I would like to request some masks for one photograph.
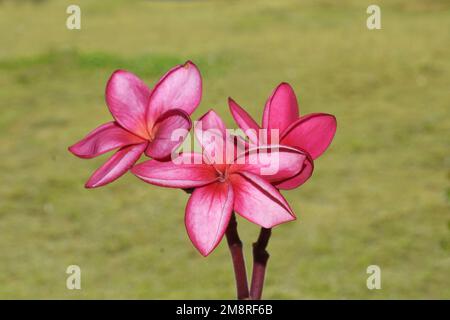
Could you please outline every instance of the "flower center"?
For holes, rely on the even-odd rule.
[[[219,172],[218,174],[218,178],[219,182],[224,182],[228,180],[228,170],[224,170],[223,172]]]

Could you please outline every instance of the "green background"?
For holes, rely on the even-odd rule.
[[[151,85],[169,68],[191,58],[202,71],[205,86],[202,102],[192,118],[196,119],[212,107],[234,128],[225,99],[231,95],[259,120],[265,100],[279,82],[288,81],[299,96],[301,113],[322,112],[336,114],[339,129],[330,149],[317,161],[313,178],[301,188],[284,193],[300,219],[275,228],[268,248],[271,253],[264,297],[278,299],[319,298],[450,298],[449,131],[450,117],[450,3],[445,0],[375,1],[381,7],[382,31],[366,29],[366,7],[374,1],[229,1],[0,1],[0,298],[235,298],[235,289],[229,253],[224,241],[209,258],[203,258],[190,243],[183,222],[187,193],[146,185],[130,174],[110,185],[96,190],[84,190],[84,181],[108,156],[86,161],[72,156],[66,148],[98,125],[112,119],[104,102],[104,87],[111,73],[118,68],[129,69]],[[82,30],[66,30],[66,7],[74,2],[82,7]],[[238,222],[249,263],[251,243],[257,237],[258,227],[241,218]],[[74,263],[82,268],[82,290],[66,290],[66,267]],[[382,290],[368,290],[366,268],[373,263],[382,267]]]

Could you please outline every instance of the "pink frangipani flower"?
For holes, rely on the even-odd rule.
[[[69,148],[72,153],[81,158],[92,158],[115,149],[120,149],[92,174],[85,186],[91,188],[102,186],[115,180],[128,171],[144,152],[147,156],[157,159],[163,159],[169,157],[172,151],[180,145],[190,129],[192,125],[189,117],[200,103],[202,92],[202,82],[200,72],[192,62],[188,61],[183,65],[176,66],[166,73],[158,82],[151,91],[144,82],[135,75],[127,71],[119,70],[114,72],[107,83],[105,95],[107,104],[114,120],[100,126],[91,132],[83,139]],[[171,133],[177,129],[185,129],[186,135],[176,142],[171,139]]]
[[[279,139],[276,143],[293,147],[301,150],[305,152],[307,156],[305,161],[303,170],[293,178],[273,184],[280,189],[292,189],[297,187],[307,181],[312,174],[314,166],[313,161],[323,154],[330,144],[335,134],[336,128],[336,119],[332,114],[318,113],[310,114],[300,117],[297,99],[292,87],[286,83],[281,83],[273,92],[267,101],[264,110],[261,128],[247,112],[236,103],[233,99],[229,98],[229,104],[230,110],[237,124],[247,135],[251,143],[259,145],[271,144],[271,129],[278,129]],[[259,133],[261,129],[267,129],[267,136],[260,137]]]
[[[132,172],[146,182],[159,186],[184,189],[195,188],[186,206],[185,223],[189,237],[194,245],[204,257],[210,254],[222,239],[234,211],[243,217],[254,223],[266,228],[270,228],[282,223],[295,220],[295,215],[287,202],[280,193],[270,182],[286,180],[300,172],[306,157],[300,150],[284,146],[278,146],[269,150],[270,154],[277,162],[278,170],[266,177],[259,172],[267,165],[258,160],[258,153],[267,152],[268,147],[255,148],[238,154],[231,158],[228,152],[237,153],[234,145],[231,150],[226,150],[226,163],[212,160],[211,153],[212,146],[216,150],[225,146],[231,146],[223,141],[228,139],[225,126],[222,120],[215,112],[211,110],[201,118],[199,124],[195,128],[195,133],[203,149],[203,153],[182,153],[174,161],[164,162],[153,160],[146,161],[133,167]],[[211,134],[205,134],[212,131],[217,132],[211,140]]]

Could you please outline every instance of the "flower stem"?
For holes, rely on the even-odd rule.
[[[237,221],[233,212],[226,232],[226,236],[228,244],[232,258],[235,275],[237,292],[237,298],[240,300],[249,298],[249,292],[246,272],[244,256],[243,257],[242,243],[239,237],[237,230]]]
[[[271,235],[271,229],[261,228],[261,230],[257,241],[253,245],[253,270],[251,286],[250,295],[251,299],[257,300],[261,299],[264,283],[265,274],[266,270],[267,262],[269,258],[269,254],[266,250],[267,245]]]

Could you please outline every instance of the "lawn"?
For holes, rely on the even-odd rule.
[[[66,29],[66,7],[75,1],[0,1],[0,298],[204,298],[211,299],[234,298],[234,283],[229,253],[225,241],[208,258],[202,258],[188,239],[184,225],[184,210],[188,195],[178,190],[164,189],[145,184],[130,174],[103,188],[88,190],[82,187],[93,170],[106,160],[107,156],[85,161],[72,156],[66,149],[93,128],[111,119],[104,101],[104,87],[112,71],[121,68],[134,72],[151,85],[169,68],[191,58],[201,69],[204,81],[203,101],[193,116],[194,120],[214,107],[231,128],[235,126],[227,107],[228,95],[240,102],[255,118],[260,119],[265,100],[278,82],[290,82],[299,97],[301,113],[322,112],[335,114],[339,125],[333,145],[316,163],[313,179],[299,189],[284,192],[299,220],[275,228],[269,245],[270,259],[264,297],[273,299],[336,298],[341,299],[450,298],[450,157],[450,44],[450,2],[435,0],[377,1],[382,13],[382,30],[366,29],[367,7],[372,1],[293,0],[273,1],[108,1],[77,0],[82,12],[82,30]],[[251,262],[251,242],[257,238],[258,227],[243,219],[238,219],[240,233],[245,245],[247,261]],[[82,269],[82,290],[66,290],[66,268],[73,263]],[[382,268],[382,290],[368,290],[366,268],[374,264]]]

